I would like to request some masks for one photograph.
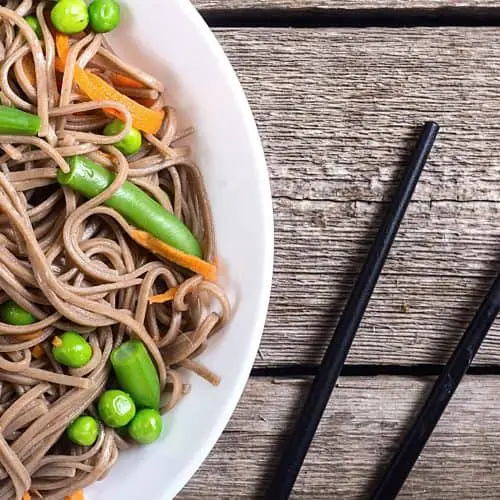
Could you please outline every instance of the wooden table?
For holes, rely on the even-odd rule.
[[[339,313],[351,287],[422,122],[433,118],[443,127],[351,351],[348,362],[296,484],[294,498],[365,498],[420,406],[441,364],[446,361],[499,267],[500,249],[500,58],[500,2],[492,0],[412,0],[196,0],[196,4],[212,26],[241,79],[257,121],[265,149],[273,191],[276,234],[274,285],[267,324],[252,378],[229,425],[204,465],[181,493],[180,498],[260,498],[278,457],[278,450],[296,416]],[[500,498],[500,324],[498,320],[402,491],[401,498],[436,499]]]

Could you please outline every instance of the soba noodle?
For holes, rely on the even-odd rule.
[[[93,404],[109,383],[111,351],[130,337],[143,341],[156,365],[162,389],[162,411],[170,411],[188,390],[179,368],[187,369],[217,385],[218,377],[194,358],[205,349],[209,338],[227,322],[231,311],[225,294],[216,284],[157,257],[136,244],[129,236],[130,226],[118,213],[102,204],[127,180],[134,183],[183,221],[202,244],[203,258],[212,263],[215,258],[212,216],[201,172],[189,157],[189,148],[179,144],[192,130],[178,130],[175,109],[167,103],[162,82],[116,57],[101,34],[92,33],[76,38],[70,49],[62,82],[55,69],[56,51],[53,32],[46,19],[50,1],[8,0],[0,10],[0,101],[41,117],[39,137],[0,136],[0,302],[12,300],[35,317],[37,322],[22,327],[0,322],[0,499],[21,499],[25,492],[48,499],[59,499],[104,477],[116,461],[120,450],[128,448],[133,443],[110,428],[102,427],[97,443],[86,449],[73,444],[63,435],[69,424],[82,413],[97,415]],[[143,84],[144,89],[119,89],[133,98],[154,100],[153,109],[165,109],[165,120],[158,135],[144,134],[144,145],[138,153],[127,158],[111,145],[130,132],[132,117],[121,103],[106,101],[92,102],[80,94],[74,79],[75,65],[89,69],[107,81],[112,71],[119,71]],[[117,173],[113,184],[98,196],[87,201],[69,188],[57,184],[56,169],[69,170],[64,157],[83,154]],[[94,354],[88,365],[72,370],[58,364],[51,354],[51,338],[62,329],[81,333],[91,345]],[[125,117],[125,129],[117,136],[103,136],[101,130],[112,119],[102,110],[113,107]],[[173,302],[149,305],[148,298],[172,288],[178,289]],[[22,18],[28,13],[37,17],[44,35],[41,42]],[[22,59],[32,56],[37,81],[35,87],[27,74]],[[40,344],[44,355],[36,359],[30,350]]]

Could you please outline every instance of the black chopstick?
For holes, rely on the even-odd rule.
[[[396,497],[448,404],[471,363],[500,309],[500,274],[499,274],[468,327],[450,359],[441,373],[417,418],[375,492],[372,498],[374,500],[390,500]]]
[[[435,122],[426,122],[415,150],[411,158],[397,192],[384,218],[362,270],[352,291],[318,371],[299,419],[279,463],[271,484],[266,494],[268,500],[279,500],[288,498],[328,401],[344,364],[351,345],[383,266],[433,144],[439,128]]]

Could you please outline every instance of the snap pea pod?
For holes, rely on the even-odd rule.
[[[153,362],[143,343],[138,340],[131,340],[122,344],[113,351],[111,357],[111,361],[119,386],[128,393],[139,408],[149,408],[158,410],[160,403],[160,384],[158,374]]]
[[[37,115],[30,114],[16,108],[0,105],[0,134],[7,135],[13,135],[36,136],[39,132],[41,121]]]
[[[200,244],[185,224],[174,215],[166,210],[157,202],[142,190],[127,180],[120,188],[105,204],[114,209],[126,218],[129,222],[137,227],[146,231],[158,239],[188,254],[198,257],[202,254]],[[93,198],[109,187],[115,178],[115,174],[84,156],[74,156],[67,160],[70,167],[70,172],[66,174],[59,170],[57,176],[59,183],[70,187],[88,198]]]

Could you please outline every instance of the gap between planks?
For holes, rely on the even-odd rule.
[[[347,27],[356,28],[379,27],[397,28],[412,27],[443,27],[447,26],[470,27],[500,26],[500,9],[456,9],[451,7],[445,10],[428,10],[418,11],[403,9],[405,10],[327,10],[323,11],[311,10],[255,9],[227,10],[204,10],[200,11],[208,25],[214,28],[220,27],[247,28],[330,28]]]
[[[310,9],[314,8],[321,9],[344,9],[348,10],[369,9],[375,10],[380,9],[433,9],[445,7],[449,7],[451,4],[449,0],[194,0],[193,3],[198,9],[223,9],[227,10],[242,9],[259,9],[279,8],[289,10]],[[464,8],[498,7],[498,0],[455,0],[452,5],[457,8]]]
[[[364,499],[392,455],[433,384],[433,378],[383,377],[341,378],[323,417],[296,484],[292,499]],[[398,498],[454,500],[458,498],[498,498],[498,485],[500,481],[500,399],[494,396],[500,391],[500,376],[466,376],[437,427]],[[311,382],[299,379],[274,382],[270,379],[252,379],[249,384],[226,430],[210,455],[178,498],[184,499],[261,498],[277,460],[280,448],[289,433]]]
[[[407,365],[353,365],[345,364],[340,375],[346,378],[350,377],[385,376],[403,376],[426,377],[439,375],[443,369],[443,365],[429,364]],[[261,377],[278,379],[282,378],[301,377],[312,377],[316,375],[319,365],[292,364],[286,365],[256,367],[251,371],[251,376],[257,378]],[[484,365],[482,366],[471,366],[467,372],[470,375],[500,375],[500,366],[496,365]]]

